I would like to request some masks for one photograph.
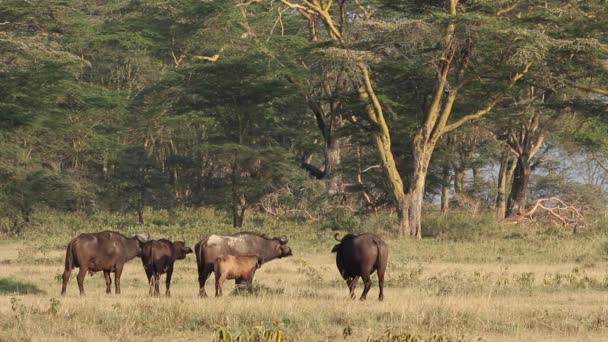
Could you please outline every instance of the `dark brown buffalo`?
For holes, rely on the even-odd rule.
[[[364,282],[364,289],[360,299],[365,300],[368,292],[371,287],[371,275],[376,271],[378,272],[379,288],[379,299],[381,302],[384,298],[383,291],[385,273],[388,261],[388,247],[384,241],[376,235],[367,233],[357,235],[353,234],[347,234],[340,241],[337,234],[336,232],[335,239],[341,242],[333,247],[332,252],[336,252],[336,262],[339,272],[346,281],[349,288],[351,298],[355,298],[354,291],[360,276]]]
[[[65,268],[63,275],[63,281],[61,294],[65,295],[72,268],[79,267],[79,271],[77,279],[81,296],[85,294],[83,283],[87,272],[92,274],[99,271],[103,271],[106,282],[106,293],[111,293],[111,282],[110,273],[115,272],[115,293],[120,295],[120,279],[124,264],[133,258],[141,255],[142,245],[147,239],[144,235],[138,234],[128,238],[119,233],[110,231],[95,233],[83,233],[71,240],[66,249]]]
[[[159,240],[152,240],[145,243],[142,248],[141,258],[150,286],[150,295],[159,296],[159,287],[161,274],[166,273],[166,296],[170,297],[170,286],[175,260],[185,259],[188,254],[193,252],[191,248],[187,247],[183,241],[172,242],[164,238]]]
[[[199,295],[203,297],[207,296],[204,286],[207,279],[214,270],[214,263],[219,256],[226,255],[235,255],[239,256],[248,255],[259,255],[263,264],[276,258],[288,257],[292,255],[292,250],[287,244],[288,241],[286,237],[276,238],[269,238],[255,233],[245,232],[241,232],[233,235],[212,235],[196,244],[195,247],[199,279]],[[243,285],[244,280],[237,279],[237,284]],[[252,279],[246,282],[251,283]]]
[[[263,261],[259,256],[255,255],[238,256],[230,255],[225,255],[218,257],[214,263],[215,283],[215,293],[216,297],[222,295],[222,289],[224,281],[228,279],[233,279],[240,280],[244,282],[250,282],[252,281],[256,271],[261,265]]]

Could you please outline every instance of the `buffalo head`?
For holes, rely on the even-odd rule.
[[[140,244],[142,244],[148,241],[149,241],[149,235],[147,236],[143,234],[135,234],[131,236],[131,239],[134,239],[140,242]]]
[[[276,246],[276,248],[280,253],[278,257],[281,258],[285,257],[292,256],[292,250],[288,245],[287,247],[288,239],[285,235],[281,237],[277,237],[273,238],[280,243]]]
[[[133,240],[137,241],[137,244],[135,248],[136,250],[136,255],[139,256],[141,255],[142,248],[144,243],[148,241],[149,241],[149,235],[147,236],[143,234],[135,234],[131,236],[131,240]]]
[[[280,252],[280,254],[279,258],[281,258],[291,256],[293,255],[292,250],[289,246],[282,244],[281,244],[277,246],[277,248]]]
[[[188,254],[193,253],[193,250],[185,245],[185,242],[181,241],[177,241],[173,243],[173,245],[176,255],[176,259],[185,259],[187,255]]]

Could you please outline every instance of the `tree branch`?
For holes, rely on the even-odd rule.
[[[193,56],[195,59],[212,62],[216,62],[224,51],[224,47],[222,47],[217,53],[211,56]]]
[[[573,87],[578,89],[587,91],[606,96],[608,96],[608,89],[600,88],[595,87],[587,85],[582,85],[568,80],[564,80],[565,83]]]
[[[519,0],[517,1],[511,5],[501,9],[496,12],[496,16],[500,16],[504,14],[508,13],[515,9],[515,8],[521,4],[522,0]]]
[[[608,172],[608,165],[604,164],[593,152],[591,155],[591,159],[595,161],[604,171]]]
[[[446,133],[456,129],[468,122],[482,117],[491,111],[495,106],[502,98],[506,93],[506,91],[511,89],[515,85],[517,81],[523,77],[529,70],[531,63],[527,63],[522,71],[516,74],[509,83],[506,90],[500,93],[483,108],[474,113],[466,115],[455,122],[451,124],[445,126],[444,133]]]

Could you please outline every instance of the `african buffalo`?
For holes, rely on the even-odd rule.
[[[183,241],[172,242],[166,239],[152,240],[145,243],[142,248],[141,258],[150,286],[150,295],[159,296],[159,292],[160,276],[166,272],[166,296],[170,297],[170,286],[175,260],[185,259],[188,254],[193,252],[191,248],[185,246]]]
[[[65,268],[63,275],[63,281],[61,294],[65,295],[72,268],[79,267],[79,271],[77,279],[81,296],[85,294],[83,283],[87,272],[93,274],[94,272],[103,271],[106,282],[106,293],[111,293],[111,283],[110,272],[115,272],[115,293],[120,295],[120,279],[124,264],[135,257],[141,255],[142,245],[147,239],[144,235],[138,234],[128,238],[118,232],[106,231],[95,233],[83,233],[71,240],[66,249]]]
[[[332,252],[336,252],[336,264],[341,275],[346,281],[349,288],[351,298],[355,298],[354,290],[360,276],[364,282],[364,290],[360,299],[365,300],[368,292],[371,287],[371,280],[370,276],[377,270],[380,290],[379,299],[381,302],[384,298],[383,291],[384,281],[384,277],[388,261],[388,247],[384,241],[374,234],[366,233],[357,235],[353,234],[347,234],[340,241],[338,238],[338,233],[333,237],[340,243],[333,247]]]
[[[255,233],[245,232],[242,232],[232,235],[225,236],[221,235],[212,235],[201,241],[195,245],[195,252],[197,260],[198,273],[199,277],[199,295],[203,297],[207,296],[204,286],[207,279],[214,270],[214,263],[217,258],[223,255],[258,255],[264,263],[277,258],[287,257],[292,255],[292,250],[287,244],[288,241],[286,237],[276,238],[269,238]],[[237,280],[237,284],[243,283]]]
[[[216,283],[215,284],[215,293],[216,297],[222,295],[222,289],[224,281],[228,279],[237,279],[237,283],[240,279],[243,282],[251,282],[257,269],[260,267],[263,262],[261,258],[256,255],[237,256],[231,255],[225,255],[218,257],[214,263],[214,270]]]

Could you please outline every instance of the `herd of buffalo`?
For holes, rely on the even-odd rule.
[[[287,237],[269,238],[256,233],[242,232],[232,235],[211,235],[196,244],[193,251],[183,241],[151,240],[146,235],[136,234],[129,238],[117,232],[105,231],[96,233],[83,233],[71,240],[67,246],[61,294],[65,294],[71,272],[74,268],[79,267],[77,278],[80,294],[84,295],[84,279],[87,274],[103,271],[106,284],[106,293],[111,293],[111,280],[110,273],[115,272],[115,293],[120,295],[120,279],[125,263],[136,257],[140,257],[150,286],[150,295],[159,296],[160,275],[166,274],[166,295],[170,297],[170,286],[175,260],[184,259],[190,253],[195,253],[198,267],[199,293],[200,297],[206,297],[205,282],[212,272],[215,276],[215,296],[221,296],[224,280],[235,279],[237,286],[250,285],[257,269],[265,263],[274,259],[292,256]],[[364,301],[371,286],[371,275],[377,271],[379,284],[379,300],[383,300],[384,277],[388,261],[388,245],[375,234],[365,233],[363,234],[347,234],[341,240],[336,233],[335,238],[339,243],[333,247],[332,252],[336,253],[336,265],[341,275],[347,283],[351,299],[355,297],[354,290],[360,277],[364,283],[364,289],[360,299]]]

